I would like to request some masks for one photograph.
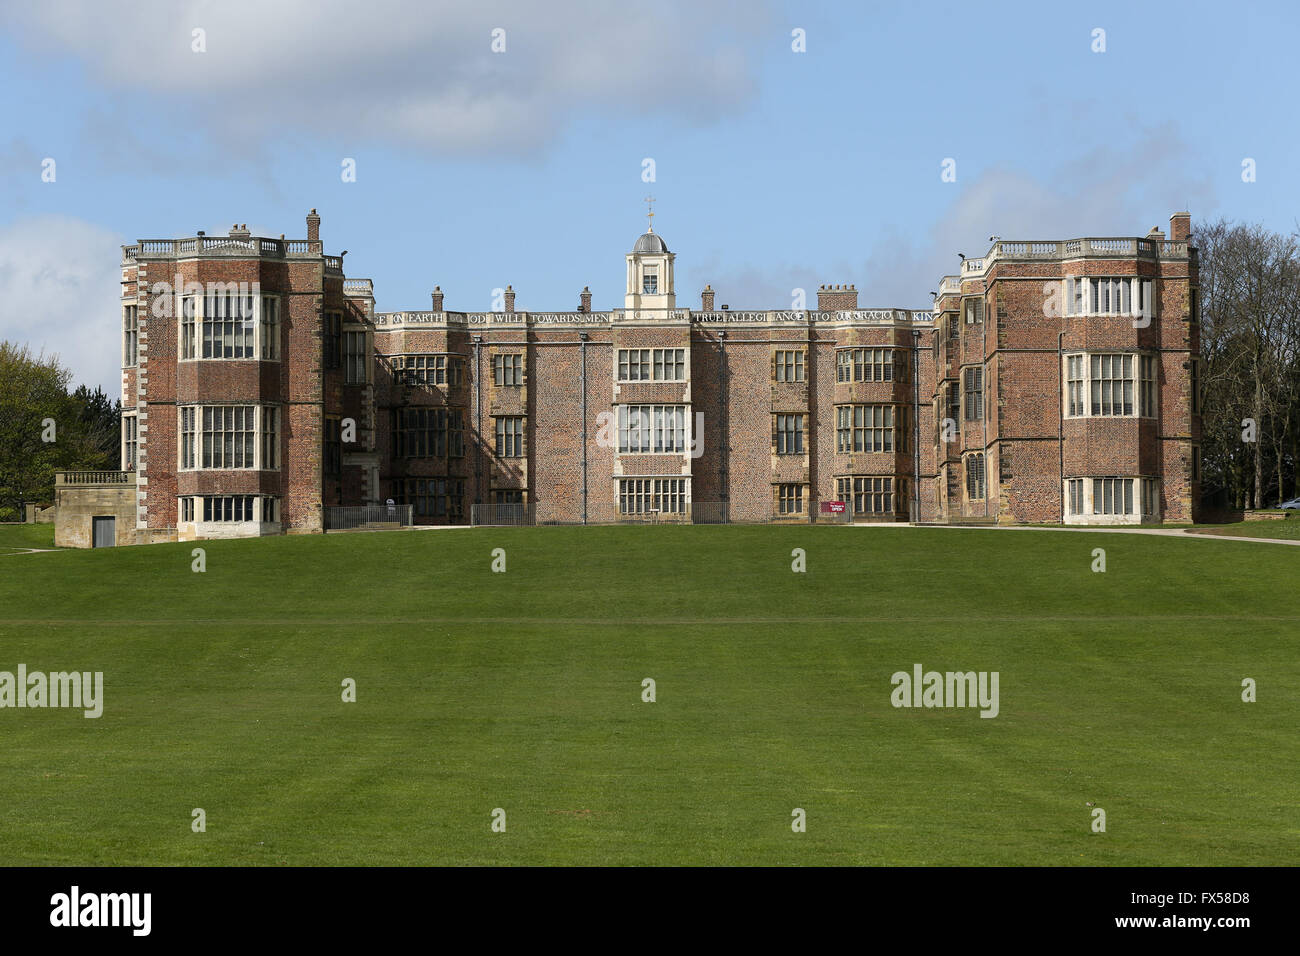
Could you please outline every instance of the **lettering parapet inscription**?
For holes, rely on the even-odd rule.
[[[611,322],[668,321],[680,322],[688,319],[703,324],[743,323],[754,324],[797,323],[864,323],[873,324],[912,323],[929,323],[933,321],[933,312],[886,309],[817,311],[788,310],[691,312],[687,310],[674,310],[666,314],[661,310],[618,310],[606,312],[474,312],[468,313],[446,312],[409,312],[375,313],[374,320],[375,326],[430,325],[484,325],[567,324],[586,325],[607,324]]]

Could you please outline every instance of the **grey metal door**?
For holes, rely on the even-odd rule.
[[[93,547],[97,548],[104,547],[113,547],[115,543],[115,516],[94,516],[93,521]]]

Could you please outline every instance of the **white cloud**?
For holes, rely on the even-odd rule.
[[[91,223],[68,217],[48,215],[16,221],[0,228],[0,288],[5,289],[4,306],[0,316],[0,338],[27,344],[35,351],[58,354],[63,365],[72,369],[75,383],[102,387],[111,399],[121,395],[121,364],[117,307],[121,294],[120,248],[124,237]]]
[[[372,0],[363,5],[326,0],[224,0],[220,3],[141,0],[124,6],[95,0],[11,6],[6,25],[32,48],[78,55],[102,84],[128,92],[144,91],[166,97],[236,156],[242,144],[260,143],[268,132],[303,131],[354,141],[378,137],[437,152],[530,153],[555,135],[575,111],[595,108],[627,117],[675,111],[702,122],[744,104],[755,90],[751,50],[769,18],[768,0],[741,8],[726,0],[661,0],[650,6],[584,0],[554,5],[527,0],[484,2]],[[505,29],[505,53],[492,53],[492,30]],[[206,53],[192,51],[194,29],[205,30]]]
[[[767,309],[787,308],[792,285],[808,288],[809,308],[814,307],[816,282],[808,281],[811,275],[826,283],[856,283],[861,307],[929,308],[940,277],[958,273],[960,253],[977,258],[988,251],[992,234],[1008,240],[1056,240],[1068,238],[1145,235],[1154,226],[1168,232],[1168,215],[1188,208],[1193,214],[1193,226],[1214,216],[1218,206],[1212,183],[1206,178],[1189,178],[1184,168],[1188,147],[1171,123],[1151,130],[1132,130],[1127,148],[1104,147],[1081,156],[1046,174],[1033,174],[1020,165],[1001,164],[959,184],[934,187],[953,190],[953,201],[928,228],[910,222],[906,228],[885,225],[863,259],[843,263],[719,269],[712,260],[691,271],[719,289],[719,301],[744,302],[746,308]]]
[[[1098,236],[1139,236],[1156,226],[1168,232],[1168,217],[1172,212],[1191,209],[1194,224],[1211,216],[1217,206],[1212,185],[1207,179],[1188,179],[1184,163],[1189,148],[1170,123],[1155,129],[1133,130],[1126,148],[1099,148],[1040,178],[1018,166],[1004,165],[989,169],[969,183],[946,187],[959,190],[951,206],[919,241],[894,233],[879,241],[866,260],[864,276],[858,283],[869,303],[926,308],[939,277],[958,273],[958,252],[975,258],[988,252],[992,234],[1008,240],[1052,240]]]

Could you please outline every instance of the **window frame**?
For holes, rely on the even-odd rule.
[[[690,495],[690,479],[684,476],[637,476],[618,478],[615,490],[618,515],[674,514],[679,515],[688,515],[691,502]],[[669,504],[668,508],[663,507],[665,501]]]
[[[891,346],[853,346],[836,348],[836,383],[863,383],[907,382],[907,350]]]
[[[1062,299],[1065,304],[1065,314],[1069,317],[1119,316],[1149,319],[1154,318],[1155,278],[1138,275],[1075,275],[1062,278]]]
[[[686,347],[639,348],[620,348],[616,350],[614,367],[615,381],[619,383],[654,382],[679,383],[689,381],[689,355]]]
[[[413,517],[445,518],[449,521],[464,519],[465,478],[452,476],[406,477],[398,482],[395,491],[395,503],[412,506]]]
[[[1091,517],[1111,517],[1126,518],[1136,515],[1140,518],[1140,513],[1134,509],[1140,506],[1135,504],[1134,491],[1135,478],[1131,476],[1096,476],[1091,478],[1092,486]],[[1116,510],[1113,506],[1117,498],[1121,499],[1120,506],[1125,510]],[[1099,492],[1103,510],[1099,510]]]
[[[261,361],[280,361],[281,309],[281,299],[280,295],[262,294],[260,298],[260,313],[257,318],[258,333],[260,337],[258,352]]]
[[[492,355],[493,383],[494,387],[504,388],[522,387],[525,383],[524,357],[522,352],[497,352]]]
[[[455,353],[400,353],[388,357],[394,380],[398,385],[407,387],[424,386],[435,386],[441,389],[457,388],[463,385],[466,365],[465,357]]]
[[[344,383],[352,385],[364,385],[369,383],[369,335],[365,329],[344,329],[343,334],[343,353]],[[359,354],[353,349],[359,339],[360,346]]]
[[[773,381],[780,383],[801,383],[807,381],[806,372],[806,349],[779,349],[774,351],[773,364]]]
[[[844,501],[853,516],[878,516],[883,515],[896,516],[900,515],[900,507],[906,500],[906,479],[890,475],[842,475],[835,478],[837,500]]]
[[[178,355],[180,361],[198,361],[197,348],[199,329],[201,325],[202,296],[197,293],[184,293],[180,296],[179,313],[177,318],[178,332]]]
[[[504,416],[494,416],[495,453],[498,458],[509,459],[519,459],[525,457],[525,427],[526,417],[521,415],[508,415]]]
[[[674,455],[687,453],[689,446],[689,406],[681,403],[630,403],[617,405],[618,455]],[[635,427],[632,421],[635,409]]]
[[[259,410],[262,406],[255,404],[196,404],[195,431],[195,471],[257,471],[259,462],[258,458]]]
[[[963,420],[968,422],[983,421],[985,416],[983,364],[966,366],[962,367],[962,392]]]
[[[802,515],[806,514],[806,505],[808,484],[803,483],[778,483],[777,488],[777,514],[783,516]]]
[[[322,324],[323,366],[328,370],[336,370],[342,368],[342,335],[343,313],[339,310],[328,310],[323,313]]]
[[[241,471],[279,471],[281,466],[280,439],[282,432],[281,406],[274,403],[225,403],[213,404],[190,403],[177,406],[177,470],[186,472]],[[226,443],[223,436],[219,456],[215,435],[225,436],[230,431],[230,457],[232,461],[251,458],[250,464],[226,465]],[[236,436],[244,436],[240,453],[235,450]],[[226,410],[230,410],[231,430],[225,428]],[[267,465],[267,453],[273,453],[274,465]],[[222,418],[219,428],[215,420],[218,410]],[[251,421],[253,427],[238,427]],[[253,442],[249,456],[248,440]],[[211,442],[204,440],[209,436],[215,436]],[[275,430],[268,435],[268,427]],[[219,460],[222,464],[208,464]]]
[[[278,471],[280,466],[280,406],[267,404],[260,406],[258,441],[261,457],[258,463],[259,470]]]
[[[803,455],[807,453],[806,430],[806,413],[796,412],[773,413],[774,445],[774,453],[779,456]]]
[[[1085,479],[1081,477],[1065,479],[1066,515],[1083,517],[1087,515],[1087,502],[1085,490]]]
[[[963,467],[967,500],[971,502],[988,501],[987,461],[986,454],[981,451],[967,453],[963,457]]]
[[[342,475],[343,465],[343,447],[341,425],[342,417],[335,415],[326,415],[323,420],[322,435],[322,454],[321,463],[322,475],[331,478],[338,478]]]
[[[259,509],[255,500],[263,496],[249,494],[236,495],[195,495],[190,497],[202,502],[202,518],[196,502],[193,512],[196,523],[209,524],[239,524],[256,523]]]
[[[907,407],[898,403],[853,403],[836,405],[836,454],[896,454],[905,450],[906,431],[903,412],[896,411]]]
[[[180,405],[178,409],[178,427],[177,431],[179,444],[178,455],[178,470],[188,471],[198,469],[198,424],[199,418],[197,405]]]
[[[1069,419],[1159,419],[1161,397],[1159,353],[1145,350],[1116,351],[1111,350],[1065,352],[1062,357],[1064,390],[1062,397],[1062,414]]]
[[[120,458],[124,471],[138,471],[139,446],[138,411],[131,411],[122,413],[120,431],[121,437]]]
[[[138,303],[123,304],[123,337],[122,354],[123,368],[138,367],[139,361],[139,348]]]
[[[1191,415],[1202,415],[1203,402],[1202,359],[1198,356],[1193,356],[1190,360],[1190,379],[1189,410]]]
[[[405,460],[420,459],[447,459],[464,457],[464,409],[458,406],[405,406],[391,410],[391,452],[393,457]]]
[[[1139,477],[1140,495],[1139,515],[1143,519],[1150,517],[1158,520],[1160,516],[1161,483],[1159,479],[1151,477]]]
[[[238,288],[244,284],[226,283],[224,288],[216,288],[222,283],[210,283],[200,297],[201,313],[196,320],[195,359],[203,361],[258,361],[260,354],[257,338],[260,315],[260,293]],[[217,354],[220,350],[228,354]]]

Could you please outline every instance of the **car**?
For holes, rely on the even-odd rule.
[[[1300,497],[1280,503],[1277,507],[1284,510],[1300,510]]]

